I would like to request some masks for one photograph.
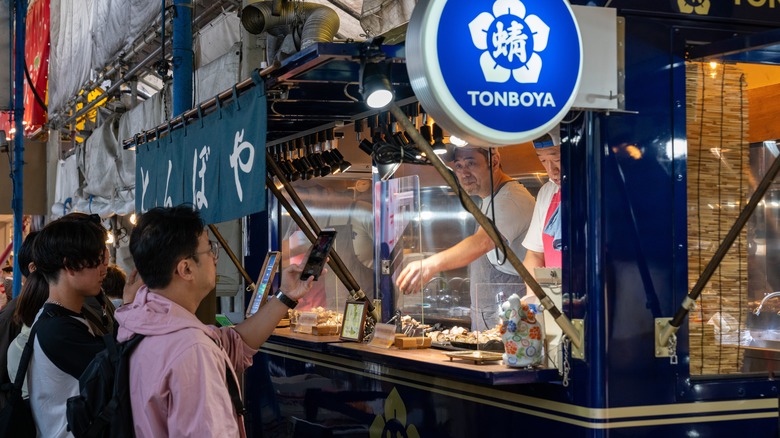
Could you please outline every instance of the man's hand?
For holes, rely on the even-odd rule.
[[[313,247],[310,247],[306,255],[300,264],[292,264],[290,265],[282,271],[281,278],[280,290],[291,299],[297,301],[305,295],[312,287],[314,279],[314,276],[310,276],[306,281],[299,279]],[[327,272],[327,269],[324,269],[321,275]]]
[[[133,302],[137,293],[137,292],[144,283],[138,272],[135,267],[127,278],[123,290],[123,304],[128,304]]]
[[[427,283],[432,278],[435,273],[431,267],[430,259],[422,259],[424,260],[411,262],[402,270],[397,279],[396,283],[400,290],[405,294],[409,294],[417,292],[421,289],[422,285]]]

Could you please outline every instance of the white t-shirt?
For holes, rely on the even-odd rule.
[[[544,229],[546,216],[550,206],[553,197],[558,191],[560,187],[552,181],[548,181],[541,188],[538,193],[532,219],[528,231],[522,244],[523,247],[529,250],[541,253],[545,252],[542,238],[542,234]]]
[[[503,238],[508,242],[511,249],[522,262],[526,251],[522,244],[526,237],[534,208],[534,198],[520,182],[508,182],[496,193],[492,200],[495,204],[495,221],[497,229]],[[498,270],[508,274],[519,275],[509,262],[504,259],[503,254],[498,260],[495,249],[486,254],[489,262]],[[485,197],[482,202],[481,210],[487,217],[492,219],[491,198]],[[503,260],[503,264],[498,263]]]
[[[19,334],[9,345],[7,353],[7,370],[12,383],[14,382],[18,369],[22,354],[29,338],[31,327],[23,325]],[[27,379],[26,376],[22,388],[22,397],[25,399],[29,398],[27,386]]]

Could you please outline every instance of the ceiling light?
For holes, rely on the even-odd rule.
[[[376,109],[385,107],[394,99],[394,95],[390,81],[380,65],[373,63],[367,63],[362,66],[360,78],[361,82],[360,92],[368,106]]]
[[[468,141],[463,140],[458,137],[451,135],[449,139],[449,142],[453,145],[457,147],[464,147],[468,145]]]

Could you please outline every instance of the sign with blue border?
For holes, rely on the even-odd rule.
[[[239,96],[235,93],[229,104],[218,104],[215,111],[171,132],[166,136],[137,146],[136,169],[136,211],[143,212],[157,206],[170,206],[188,204],[199,210],[204,221],[209,224],[227,221],[265,210],[266,206],[265,175],[266,111],[266,99],[262,81],[252,89]]]
[[[577,94],[582,74],[583,50],[579,28],[568,2],[564,0],[497,0],[493,2],[466,0],[421,0],[416,6],[407,31],[407,66],[412,86],[424,109],[451,134],[477,145],[510,145],[532,140],[547,132],[561,121],[571,107]]]

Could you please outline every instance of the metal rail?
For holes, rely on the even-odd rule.
[[[145,67],[153,60],[158,57],[162,50],[162,46],[156,49],[149,55],[129,70],[104,93],[105,96],[109,96],[121,86],[133,78],[135,74]],[[56,119],[60,118],[62,113],[71,109],[66,108],[72,106],[79,102],[78,100],[74,103],[67,103],[65,108],[59,111],[51,123],[56,127],[63,126],[68,124],[82,117],[104,99],[99,98],[88,103],[80,110],[73,115],[61,122]],[[222,6],[220,2],[215,2],[211,4],[200,14],[193,21],[196,26],[201,25],[200,21],[209,16],[210,13]],[[88,91],[84,95],[93,90],[99,85],[101,81],[95,81],[90,85],[86,86],[81,90]],[[145,39],[139,45],[140,48],[147,44]],[[171,45],[170,39],[168,42],[162,42],[167,46]],[[117,70],[113,67],[108,71],[112,73]],[[107,78],[108,74],[102,77]]]

